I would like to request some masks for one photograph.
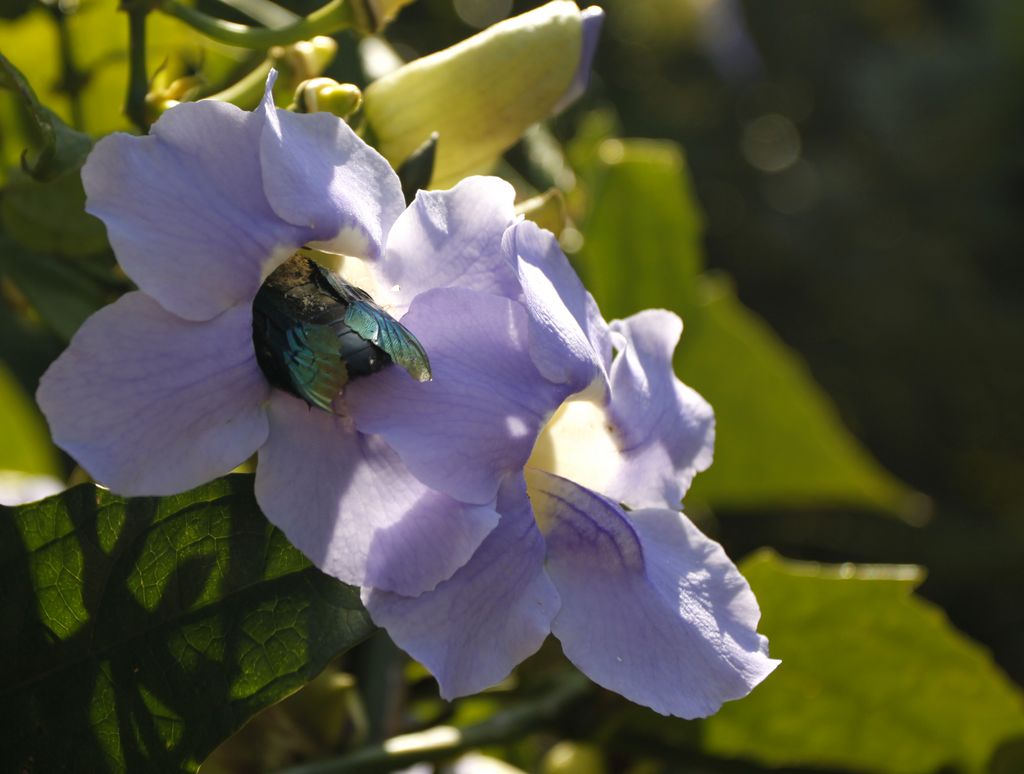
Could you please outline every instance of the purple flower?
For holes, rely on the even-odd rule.
[[[500,519],[492,500],[460,500],[420,482],[383,438],[359,433],[341,405],[338,415],[312,409],[290,394],[272,388],[257,362],[253,343],[252,302],[263,280],[302,245],[362,258],[344,259],[362,271],[357,284],[373,294],[377,283],[395,284],[394,271],[432,273],[423,256],[438,264],[441,254],[452,267],[472,249],[500,257],[500,236],[514,218],[509,185],[497,179],[469,180],[453,191],[432,196],[433,253],[421,241],[423,208],[405,210],[399,179],[384,159],[329,113],[299,115],[274,108],[269,96],[255,113],[217,102],[183,104],[168,111],[144,138],[117,133],[99,142],[82,170],[88,210],[103,220],[122,268],[140,287],[89,318],[41,380],[37,396],[57,444],[73,455],[98,481],[125,495],[168,495],[226,474],[259,450],[256,490],[262,509],[315,564],[348,583],[413,595],[431,589],[465,563]],[[423,288],[444,284],[438,272]],[[478,261],[481,282],[490,275]]]
[[[750,588],[718,544],[708,539],[677,509],[693,476],[711,463],[714,428],[711,406],[674,376],[671,357],[683,327],[677,315],[653,309],[607,325],[550,233],[525,220],[505,229],[501,247],[511,278],[486,289],[506,288],[501,297],[437,290],[413,302],[405,319],[431,353],[452,352],[460,365],[490,360],[494,353],[486,346],[447,347],[452,321],[429,303],[438,296],[458,297],[460,312],[482,320],[493,309],[505,318],[533,363],[505,371],[510,352],[460,384],[460,401],[451,406],[454,380],[467,375],[436,368],[434,383],[418,386],[396,370],[353,386],[346,396],[357,426],[385,438],[422,482],[462,500],[480,502],[497,489],[496,507],[501,519],[467,564],[434,590],[414,597],[364,587],[363,598],[375,621],[386,628],[397,643],[432,671],[448,699],[494,685],[554,632],[570,660],[596,682],[661,713],[690,718],[710,715],[725,701],[744,696],[779,664],[767,656],[767,640],[755,632],[760,613]],[[473,285],[476,272],[468,271],[452,283]],[[542,394],[550,401],[546,412],[533,408]]]
[[[447,698],[473,692],[499,681],[553,631],[570,659],[594,680],[658,711],[689,717],[710,714],[725,700],[743,696],[775,667],[756,628],[759,610],[748,586],[724,553],[676,510],[691,477],[710,463],[714,419],[707,403],[673,377],[670,358],[682,326],[674,315],[653,310],[607,325],[550,234],[514,217],[512,187],[497,178],[468,178],[449,191],[424,192],[405,210],[397,177],[385,161],[333,115],[293,115],[266,102],[252,114],[222,103],[184,104],[166,112],[147,137],[114,135],[99,142],[82,172],[90,211],[103,220],[122,267],[140,288],[89,318],[41,381],[38,397],[55,439],[105,485],[127,495],[171,495],[227,473],[257,451],[256,496],[267,517],[324,571],[360,587],[371,616],[436,675]],[[434,380],[422,384],[394,366],[348,383],[329,414],[269,385],[255,358],[251,304],[263,280],[302,245],[338,255],[343,277],[365,290],[418,338],[430,359]]]

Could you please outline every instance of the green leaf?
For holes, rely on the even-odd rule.
[[[697,478],[688,497],[708,502],[714,507],[742,507],[836,505],[867,507],[912,517],[914,500],[903,486],[872,459],[842,423],[827,395],[815,382],[798,355],[788,348],[761,319],[739,302],[724,281],[703,280],[698,305],[689,317],[677,355],[677,373],[708,400],[716,411],[716,447],[714,464]]]
[[[642,309],[652,307],[682,310],[689,308],[696,277],[702,266],[701,238],[702,216],[693,196],[681,151],[674,142],[611,139],[600,143],[592,163],[581,173],[590,180],[590,208],[582,228],[584,239],[577,266],[607,318],[625,317]]]
[[[0,0],[0,18],[9,20],[17,18],[25,13],[31,7],[31,0]]]
[[[625,317],[647,307],[665,308],[678,312],[687,324],[675,363],[682,378],[709,399],[718,417],[715,464],[697,478],[690,497],[718,507],[837,505],[866,507],[910,515],[910,499],[904,487],[872,459],[843,425],[826,394],[816,384],[797,354],[788,349],[761,320],[740,304],[725,287],[699,274],[703,263],[701,240],[702,217],[687,177],[684,159],[676,144],[662,141],[608,139],[576,143],[572,154],[591,203],[582,225],[584,243],[575,263],[607,318]],[[603,123],[591,131],[605,131]]]
[[[0,26],[0,50],[24,73],[30,73],[38,97],[64,121],[73,125],[76,112],[80,112],[81,129],[93,136],[132,128],[123,110],[128,83],[128,25],[126,15],[118,9],[118,0],[81,0],[64,20],[75,67],[84,80],[77,98],[73,98],[64,84],[56,21],[52,12],[40,3],[14,22]],[[146,71],[152,79],[158,74],[199,72],[209,84],[220,84],[249,53],[209,43],[200,35],[178,21],[163,14],[153,12],[147,19]]]
[[[84,134],[69,127],[52,111],[40,103],[28,82],[18,70],[4,55],[0,53],[0,87],[15,92],[34,124],[37,146],[34,157],[30,157],[27,147],[22,153],[22,166],[37,180],[50,180],[66,171],[80,166],[91,147],[91,140]]]
[[[983,771],[1000,743],[1024,734],[1024,697],[997,668],[986,651],[952,627],[940,609],[912,594],[923,577],[919,568],[903,566],[827,566],[783,560],[766,550],[745,561],[741,568],[757,595],[763,615],[762,631],[770,638],[772,655],[783,660],[780,668],[747,698],[730,704],[704,723],[702,743],[707,753],[751,759],[770,766],[798,765],[901,774],[931,773],[946,765],[957,771]]]
[[[254,500],[251,476],[233,475],[175,497],[123,499],[87,484],[41,502],[0,512],[0,618],[8,629],[0,639],[0,717],[4,730],[0,751],[0,769],[14,771],[194,771],[206,755],[258,710],[286,696],[319,673],[333,656],[365,638],[373,628],[359,601],[358,591],[322,574],[262,517]]]
[[[98,282],[72,263],[52,255],[32,252],[14,243],[0,232],[0,274],[10,279],[40,316],[64,341],[68,341],[86,318],[113,299],[108,291]]]
[[[29,179],[16,180],[4,187],[0,201],[0,220],[6,233],[23,245],[39,252],[50,252],[73,257],[89,256],[108,249],[105,229],[101,221],[85,212],[85,196],[80,177],[80,168],[75,167],[57,178],[44,183]]]
[[[4,364],[0,362],[0,447],[0,470],[10,470],[43,475],[57,475],[59,470],[56,453],[52,443],[43,417]]]

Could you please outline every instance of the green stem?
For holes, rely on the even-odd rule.
[[[285,26],[297,20],[299,16],[269,0],[220,0],[220,2],[267,27],[274,28]]]
[[[247,110],[255,108],[260,102],[263,95],[268,74],[275,63],[275,59],[267,58],[239,80],[217,93],[207,95],[203,98],[230,103]]]
[[[75,129],[82,130],[84,123],[81,95],[82,89],[86,81],[86,75],[77,67],[67,22],[67,15],[55,4],[52,8],[53,17],[57,27],[59,48],[61,60],[61,89],[67,94],[70,104],[72,125]]]
[[[149,9],[141,4],[134,4],[127,8],[129,20],[129,84],[125,111],[131,121],[143,132],[147,131],[149,123],[146,113],[146,98],[149,88],[149,84],[146,69],[146,19]]]
[[[364,748],[342,758],[311,763],[287,769],[283,774],[367,774],[371,772],[388,772],[420,762],[441,761],[480,747],[511,742],[539,727],[558,719],[568,707],[585,696],[590,691],[591,683],[579,673],[571,673],[566,679],[537,701],[500,712],[482,723],[461,729],[447,726],[439,726],[426,731],[392,738],[382,744]]]
[[[350,656],[352,668],[366,712],[368,724],[368,742],[378,744],[397,732],[404,685],[402,674],[403,658],[401,652],[383,630],[379,631]]]
[[[254,49],[267,49],[276,45],[287,45],[319,35],[329,35],[355,25],[357,21],[351,0],[332,0],[324,6],[291,24],[277,28],[266,28],[252,27],[215,18],[199,11],[177,0],[165,0],[157,7],[165,13],[175,17],[212,39],[225,44]]]

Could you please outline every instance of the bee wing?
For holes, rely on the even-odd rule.
[[[344,322],[363,339],[374,344],[389,355],[393,361],[406,370],[412,377],[421,382],[430,381],[431,371],[428,357],[422,346],[412,333],[371,300],[370,296],[360,289],[347,284],[331,272],[317,265],[319,275],[335,295],[348,304]]]
[[[309,403],[332,413],[332,402],[349,379],[348,369],[343,359],[339,357],[337,336],[330,326],[299,324],[287,332],[287,345],[283,353],[292,383],[298,393]]]
[[[345,323],[362,338],[373,343],[390,356],[392,360],[406,370],[412,377],[421,382],[430,381],[431,371],[428,357],[422,346],[413,334],[406,328],[371,301],[359,299],[350,301],[345,316]]]

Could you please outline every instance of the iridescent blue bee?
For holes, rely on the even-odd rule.
[[[374,373],[394,361],[420,382],[431,380],[430,364],[426,353],[414,335],[375,303],[365,291],[344,282],[336,275],[298,252],[272,273],[263,284],[253,302],[253,330],[257,361],[271,384],[300,398],[309,404],[330,412],[335,398],[346,383],[353,379]]]

